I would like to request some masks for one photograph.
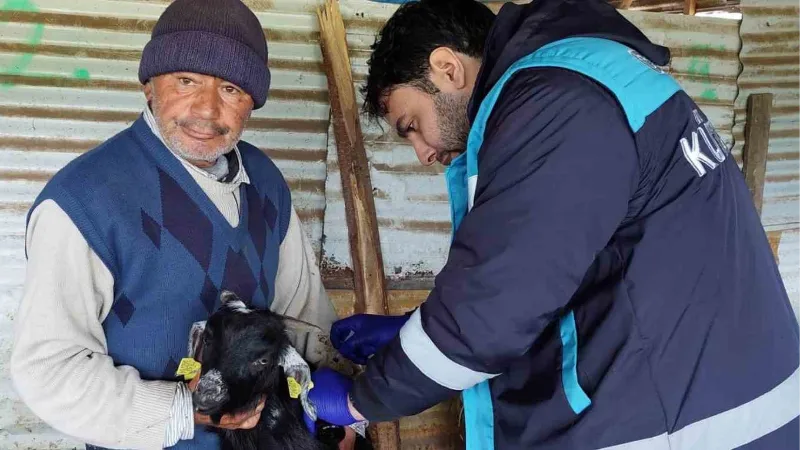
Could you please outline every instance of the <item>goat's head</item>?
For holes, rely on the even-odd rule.
[[[207,320],[201,336],[202,342],[194,348],[202,365],[201,377],[193,394],[193,400],[198,412],[209,415],[216,423],[222,415],[253,409],[264,392],[273,390],[283,380],[281,364],[287,349],[291,348],[282,317],[269,311],[249,309],[235,294],[224,290],[221,297],[222,306]]]

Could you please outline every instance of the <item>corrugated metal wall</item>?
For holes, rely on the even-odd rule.
[[[430,277],[445,264],[450,237],[450,219],[442,167],[424,167],[419,164],[411,147],[395,136],[391,129],[362,121],[368,154],[372,163],[371,172],[385,268],[393,286],[430,287]],[[633,11],[625,11],[624,15],[643,30],[646,35],[656,43],[670,47],[672,54],[669,70],[707,113],[724,138],[730,141],[733,124],[733,105],[737,93],[736,80],[741,68],[738,59],[740,44],[737,22],[723,19],[692,17]],[[397,6],[360,0],[341,0],[341,9],[346,21],[353,71],[357,81],[362,81],[366,74],[366,62],[375,34]],[[325,215],[325,239],[324,252],[326,268],[331,279],[346,272],[340,269],[350,267],[348,240],[340,180],[334,152],[328,151],[329,176],[326,183],[327,207]],[[330,140],[329,151],[336,142]]]
[[[754,93],[769,92],[774,94],[762,216],[762,222],[769,231],[770,239],[776,248],[781,272],[796,312],[800,311],[800,263],[798,239],[800,223],[800,121],[800,59],[800,7],[796,0],[743,0],[741,6],[743,17],[740,30],[742,45],[740,56],[743,68],[738,80],[739,91],[735,104],[735,119],[734,135],[736,142],[734,151],[741,162],[741,154],[744,143],[744,127],[746,120],[746,104],[748,96]]]
[[[766,226],[779,226],[800,223],[800,213],[797,206],[800,183],[797,172],[800,143],[800,109],[797,104],[800,99],[800,66],[798,66],[800,5],[794,0],[745,0],[742,5],[743,17],[741,28],[742,49],[740,57],[743,65],[743,70],[738,80],[739,90],[735,105],[736,121],[734,132],[736,141],[735,152],[740,155],[744,142],[744,125],[746,121],[746,104],[748,96],[753,93],[770,92],[774,94],[764,204],[762,219]]]

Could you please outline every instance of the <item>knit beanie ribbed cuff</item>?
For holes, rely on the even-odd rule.
[[[139,81],[144,84],[150,77],[172,72],[193,72],[221,78],[238,86],[252,97],[255,109],[261,108],[265,104],[270,83],[270,72],[264,61],[249,47],[237,41],[218,34],[200,31],[180,31],[157,36],[148,42],[143,51],[139,68]]]

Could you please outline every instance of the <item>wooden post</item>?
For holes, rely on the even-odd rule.
[[[347,46],[345,28],[336,0],[327,0],[325,5],[317,11],[320,25],[320,42],[327,79],[339,168],[345,205],[356,298],[355,313],[388,314],[389,308],[379,236],[368,163],[359,121],[359,115]],[[399,428],[397,422],[375,423],[370,430],[375,447],[380,450],[399,450]]]
[[[622,0],[622,1],[619,8],[618,9],[626,10],[629,9],[633,2],[633,0]]]
[[[749,94],[747,101],[747,112],[744,132],[745,140],[743,151],[743,169],[745,180],[753,198],[757,210],[760,216],[762,209],[767,157],[769,142],[770,125],[773,94],[768,93]]]
[[[685,0],[684,7],[684,14],[694,16],[696,12],[696,0]]]

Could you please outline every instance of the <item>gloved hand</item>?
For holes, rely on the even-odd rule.
[[[401,316],[389,316],[365,314],[359,314],[337,321],[332,325],[330,337],[332,345],[345,357],[358,364],[366,364],[369,357],[381,349],[394,338],[413,312],[413,311]]]
[[[318,419],[336,425],[347,426],[357,422],[350,412],[348,405],[348,395],[353,383],[349,378],[329,368],[322,367],[312,374],[313,387],[308,394],[308,399],[315,407]],[[310,432],[315,433],[314,423],[304,414],[305,423]]]

